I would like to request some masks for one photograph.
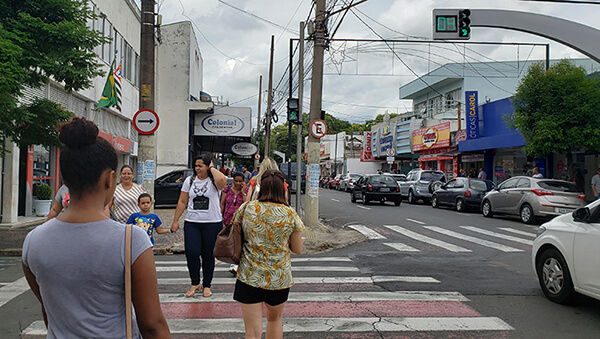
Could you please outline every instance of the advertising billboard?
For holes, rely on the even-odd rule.
[[[194,135],[199,136],[225,136],[246,137],[250,137],[251,133],[251,108],[247,107],[228,107],[223,107],[215,108],[214,113],[197,113],[195,117]]]

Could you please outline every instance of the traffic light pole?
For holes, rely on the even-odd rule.
[[[303,99],[304,69],[303,65],[304,59],[304,22],[300,22],[299,53],[299,74],[298,79],[299,83],[298,88],[298,115],[297,136],[296,162],[297,166],[297,185],[296,208],[296,212],[301,216],[300,203],[300,196],[297,192],[301,192],[302,176],[302,147],[303,109]]]
[[[309,130],[314,121],[319,119],[321,112],[323,80],[323,58],[326,41],[325,12],[325,6],[326,0],[316,0],[315,32],[314,37],[314,44],[313,65],[311,85],[311,94],[310,113]],[[320,163],[320,141],[309,132],[307,150],[308,155],[307,184],[307,192],[305,196],[305,210],[304,221],[307,227],[315,227],[319,226],[319,201],[318,180],[320,172],[319,161]]]
[[[289,108],[288,110],[288,139],[287,156],[288,166],[287,174],[288,186],[291,190],[292,185],[291,172],[291,162],[292,132],[292,121],[290,121]],[[291,100],[293,92],[292,83],[293,78],[292,74],[293,66],[293,41],[294,40],[290,39],[289,46],[289,97]],[[300,195],[297,184],[296,189],[296,200]],[[297,170],[296,183],[299,176]],[[291,200],[291,194],[288,194],[289,199]]]
[[[271,112],[272,106],[273,90],[272,88],[273,84],[273,65],[274,43],[274,35],[272,34],[271,39],[270,60],[269,73],[268,96],[267,111],[265,115],[266,120],[265,133],[265,151],[264,158],[270,157],[270,153],[271,151],[270,147],[271,131],[271,122],[272,116]]]

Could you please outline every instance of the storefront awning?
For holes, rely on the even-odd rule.
[[[420,162],[434,161],[445,160],[451,160],[454,158],[451,156],[434,156],[432,157],[421,157],[417,160]]]
[[[517,131],[512,133],[504,134],[495,136],[485,137],[467,140],[462,141],[458,144],[460,152],[475,151],[490,149],[513,147],[524,146],[525,142],[522,136]]]

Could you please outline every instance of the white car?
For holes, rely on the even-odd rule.
[[[568,303],[579,293],[600,300],[600,201],[595,201],[570,213],[559,216],[539,227],[537,236],[533,243],[532,254],[532,263],[542,289],[547,298],[554,302],[561,303]]]

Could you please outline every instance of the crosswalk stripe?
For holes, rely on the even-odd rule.
[[[424,228],[446,235],[452,237],[462,240],[475,243],[476,244],[495,249],[505,252],[523,252],[523,250],[503,245],[482,239],[473,237],[452,231],[440,227],[434,226],[424,226]]]
[[[347,257],[314,257],[298,258],[292,257],[291,260],[292,263],[298,263],[321,262],[351,262],[352,260]],[[187,262],[184,260],[160,260],[155,262],[156,265],[187,265]]]
[[[401,243],[384,243],[384,245],[388,246],[398,251],[403,252],[419,252],[419,250],[415,248],[405,244]]]
[[[386,239],[386,237],[367,227],[363,225],[349,225],[348,227],[355,230],[359,232],[369,239],[375,240],[378,239]]]
[[[359,268],[352,266],[296,266],[292,265],[292,271],[299,272],[299,271],[306,272],[314,271],[317,272],[359,272]],[[156,268],[157,272],[188,272],[188,268],[185,266],[158,266]],[[223,267],[217,266],[215,268],[215,272],[228,272],[230,267]]]
[[[422,291],[410,291],[378,292],[369,291],[349,292],[290,292],[288,302],[351,302],[374,301],[468,301],[470,300],[458,292]],[[221,302],[235,302],[231,293],[215,293],[209,298],[205,298],[200,295],[191,297],[185,297],[184,293],[162,293],[158,295],[161,303],[198,303]]]
[[[4,286],[0,287],[0,307],[4,306],[7,303],[11,300],[17,297],[28,290],[29,290],[29,286],[25,277],[23,277],[15,281]]]
[[[531,233],[514,229],[512,228],[508,228],[509,227],[505,228],[498,228],[504,231],[511,232],[513,233],[522,235],[534,238],[536,237],[536,234]]]
[[[435,246],[440,247],[452,252],[472,252],[471,250],[455,245],[436,239],[423,235],[417,233],[406,229],[402,227],[394,225],[383,225],[385,227],[410,238],[423,242],[428,243]]]
[[[510,331],[515,329],[497,317],[364,317],[362,318],[282,318],[283,328],[283,333],[296,332],[304,333],[319,332],[327,333],[334,332],[350,332],[355,333],[376,331],[381,332],[407,332],[430,331]],[[201,334],[224,333],[245,333],[243,320],[235,317],[225,319],[171,319],[167,320],[171,334]],[[47,331],[43,321],[36,321],[24,330],[23,336],[46,335]],[[266,319],[263,319],[263,326],[266,326]]]
[[[508,240],[520,243],[531,246],[533,243],[533,241],[516,237],[499,233],[471,226],[460,226],[461,228],[482,234],[490,236]]]
[[[358,205],[358,206],[355,207],[368,210],[371,210],[371,208]]]
[[[293,279],[295,284],[370,284],[384,282],[403,282],[426,283],[439,283],[439,281],[431,277],[405,276],[375,276],[371,277],[294,277]],[[158,278],[158,285],[175,285],[190,284],[190,279],[188,278]],[[214,285],[218,285],[235,284],[236,278],[233,276],[229,278],[213,278],[212,283]]]
[[[405,219],[408,221],[409,221],[419,224],[424,224],[426,223],[421,221],[408,218]]]

